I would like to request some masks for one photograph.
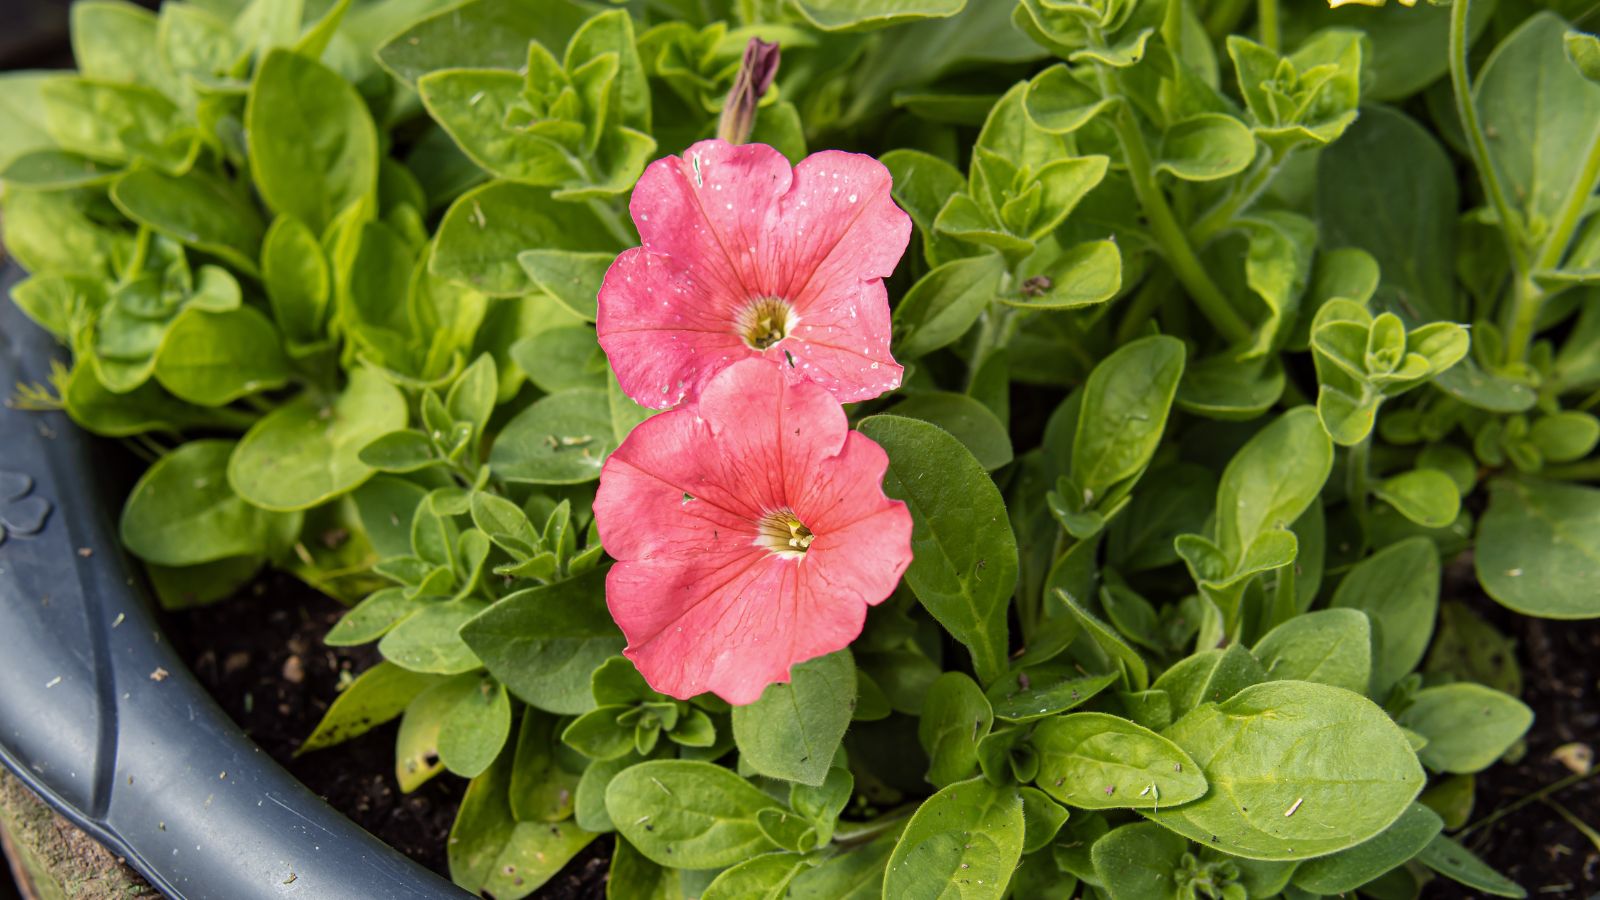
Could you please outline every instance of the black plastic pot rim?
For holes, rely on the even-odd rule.
[[[7,637],[0,659],[0,761],[57,811],[122,857],[167,897],[231,900],[289,896],[319,898],[454,898],[471,896],[378,840],[320,800],[248,739],[205,692],[161,633],[143,571],[120,548],[115,521],[128,485],[119,447],[81,432],[63,413],[29,412],[0,406],[0,528],[5,528],[7,503],[15,506],[11,533],[0,532],[0,634]],[[61,348],[8,301],[0,301],[0,390],[48,380],[52,360],[64,359]],[[0,294],[6,294],[22,273],[11,265],[0,271]]]

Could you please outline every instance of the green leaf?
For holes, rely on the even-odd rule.
[[[275,212],[295,215],[318,234],[348,205],[375,197],[378,165],[378,138],[370,114],[353,86],[333,71],[312,60],[278,48],[269,53],[261,63],[250,90],[245,113],[251,174],[264,201]]]
[[[178,314],[166,331],[156,355],[154,375],[164,388],[180,399],[206,406],[221,406],[248,395],[285,386],[292,376],[289,363],[280,346],[281,338],[270,320],[250,305],[223,312],[209,312],[193,306]]]
[[[1367,616],[1361,611],[1347,608],[1319,610],[1294,617],[1272,629],[1251,650],[1266,669],[1267,679],[1316,682],[1344,688],[1357,693],[1366,692],[1371,676],[1372,631]]]
[[[586,321],[594,321],[597,315],[597,296],[604,274],[616,257],[610,253],[589,253],[559,250],[529,249],[518,254],[518,261],[532,283],[555,299],[568,309]]]
[[[1018,573],[1017,548],[999,491],[977,460],[952,436],[931,424],[894,416],[872,416],[862,422],[859,429],[886,449],[891,463],[885,477],[885,493],[908,504],[913,517],[913,560],[904,577],[918,598],[934,617],[971,651],[980,681],[989,682],[1003,674],[1008,647],[1006,613]],[[928,472],[940,472],[940,478],[922,478]]]
[[[1478,78],[1475,94],[1485,132],[1496,135],[1489,143],[1490,158],[1521,220],[1512,227],[1532,246],[1539,246],[1558,220],[1563,207],[1574,193],[1586,196],[1594,190],[1597,177],[1589,160],[1600,139],[1600,85],[1588,80],[1568,61],[1562,48],[1569,26],[1553,13],[1539,13],[1525,20],[1491,55]]]
[[[1152,823],[1145,822],[1125,825],[1112,830],[1088,847],[1095,874],[1112,900],[1144,900],[1148,898],[1166,898],[1179,896],[1173,889],[1177,873],[1189,848],[1188,841]]]
[[[112,200],[130,219],[195,249],[216,255],[241,271],[253,275],[265,227],[255,206],[248,197],[220,179],[194,168],[180,178],[150,169],[139,169],[123,175],[113,184],[110,194]]]
[[[1475,548],[1475,564],[1478,578],[1490,596],[1505,606],[1528,615],[1560,619],[1590,618],[1600,614],[1600,595],[1591,588],[1600,581],[1600,490],[1582,485],[1549,483],[1530,480],[1497,479],[1490,483],[1490,503],[1482,519]]]
[[[1045,131],[1058,134],[1072,133],[1085,126],[1097,116],[1113,107],[1117,99],[1104,97],[1076,77],[1067,65],[1058,64],[1044,70],[1029,83],[1024,105],[1028,119],[1037,127]]]
[[[1375,298],[1380,309],[1394,312],[1409,324],[1462,319],[1453,274],[1458,193],[1454,168],[1433,136],[1410,118],[1385,106],[1368,106],[1343,137],[1321,153],[1317,170],[1317,207],[1324,247],[1354,247],[1367,251],[1377,262],[1383,278]]]
[[[1327,896],[1342,894],[1356,889],[1413,858],[1441,832],[1444,824],[1436,813],[1419,803],[1412,803],[1394,824],[1378,835],[1358,845],[1331,855],[1301,863],[1291,878],[1295,886],[1312,893]]]
[[[1425,765],[1436,771],[1468,775],[1485,769],[1506,753],[1526,733],[1534,718],[1532,710],[1514,697],[1480,684],[1460,682],[1421,689],[1412,698],[1412,703],[1396,718],[1399,724],[1424,736],[1429,742],[1417,753]]]
[[[1461,497],[1455,482],[1445,473],[1435,469],[1419,468],[1386,479],[1373,488],[1374,494],[1392,506],[1409,520],[1427,528],[1442,528],[1454,522],[1460,511]]]
[[[798,874],[811,865],[810,859],[798,853],[767,853],[748,859],[725,870],[714,879],[700,896],[702,900],[780,900],[789,896],[786,888]]]
[[[890,414],[924,421],[938,426],[957,438],[989,472],[998,469],[1013,461],[1010,437],[1005,427],[989,408],[967,395],[941,391],[917,391],[888,410]]]
[[[605,457],[619,444],[613,431],[609,399],[605,391],[592,388],[575,388],[542,398],[513,418],[496,439],[490,455],[490,465],[495,473],[508,481],[541,484],[578,484],[598,479]]]
[[[450,771],[463,777],[472,778],[487,770],[500,753],[510,735],[511,708],[505,687],[488,677],[481,677],[444,718],[438,743],[439,757]]]
[[[4,166],[0,179],[17,188],[40,190],[58,190],[101,185],[114,179],[119,171],[115,166],[101,163],[78,154],[54,149],[39,149],[19,155]]]
[[[884,897],[950,897],[974,900],[1000,899],[1021,856],[1025,830],[1022,798],[1016,787],[997,787],[980,778],[949,785],[922,803],[905,828],[890,858],[883,882]]]
[[[356,677],[333,701],[312,733],[294,753],[298,755],[338,744],[359,736],[399,716],[419,693],[441,680],[436,676],[411,672],[389,662],[381,661]]]
[[[882,897],[885,868],[900,835],[900,828],[893,827],[866,844],[836,855],[799,874],[789,885],[788,900],[877,900]]]
[[[380,638],[400,621],[422,608],[426,601],[408,597],[406,590],[399,588],[386,588],[372,593],[353,608],[344,614],[323,639],[330,646],[357,646]]]
[[[7,192],[0,204],[7,252],[31,273],[80,274],[100,281],[127,262],[133,251],[133,237],[130,231],[103,224],[103,199],[97,202],[91,191],[43,191],[18,190]]]
[[[468,65],[510,70],[526,65],[530,40],[549,48],[563,48],[591,11],[571,0],[548,0],[535,9],[515,0],[474,0],[415,21],[391,37],[376,51],[379,62],[397,78],[411,84],[429,72]]]
[[[484,773],[471,781],[448,839],[450,874],[457,885],[474,893],[482,892],[506,900],[519,900],[545,884],[597,835],[567,823],[517,821],[509,797],[514,783],[513,754],[506,752]]]
[[[755,703],[733,708],[732,722],[733,732],[743,761],[760,774],[814,786],[822,785],[851,718],[856,696],[855,667],[848,650],[842,650],[790,667],[790,682],[769,685]]]
[[[524,74],[501,69],[446,69],[428,73],[419,79],[416,86],[427,110],[471,160],[495,177],[534,186],[555,187],[582,176],[575,163],[582,164],[564,146],[539,134],[506,127],[506,120],[527,102],[523,99]]]
[[[1355,608],[1365,613],[1371,622],[1372,651],[1371,697],[1382,697],[1421,661],[1429,643],[1438,609],[1441,575],[1438,551],[1430,539],[1418,536],[1395,543],[1356,564],[1342,580],[1329,603],[1334,608]]]
[[[894,310],[895,352],[902,359],[915,359],[956,341],[974,324],[997,296],[1006,265],[1003,257],[992,252],[944,263],[926,274],[910,289]]]
[[[443,602],[434,602],[401,621],[380,639],[378,649],[386,659],[412,671],[451,675],[468,672],[483,664],[458,634],[462,626],[485,609],[484,601],[471,597]]]
[[[1021,298],[1003,295],[998,298],[1008,305],[1026,309],[1076,309],[1104,302],[1113,298],[1122,288],[1122,256],[1113,240],[1084,241],[1059,253],[1046,249],[1051,245],[1045,244],[1032,256],[1025,260],[1020,274],[1023,278]]]
[[[971,777],[978,765],[977,744],[991,730],[994,715],[983,692],[971,678],[959,672],[944,672],[929,688],[918,723],[918,740],[931,761],[926,779],[938,788]]]
[[[1418,855],[1417,859],[1432,870],[1462,884],[1495,896],[1515,898],[1523,898],[1527,896],[1526,890],[1497,872],[1459,844],[1441,834],[1436,836]]]
[[[1229,177],[1245,170],[1255,158],[1256,140],[1249,128],[1236,117],[1220,113],[1204,113],[1172,123],[1164,132],[1157,152],[1156,168],[1184,181],[1205,182]]]
[[[1079,666],[1060,663],[1048,663],[1023,669],[991,685],[986,694],[996,716],[1009,722],[1024,722],[1039,719],[1080,705],[1090,700],[1120,678],[1117,674],[1083,675]]]
[[[408,416],[404,396],[384,378],[365,369],[355,369],[345,390],[330,403],[322,403],[307,393],[263,417],[243,436],[228,465],[228,481],[245,501],[270,510],[307,509],[359,486],[374,470],[359,460],[360,450],[378,436],[403,427]]]
[[[1090,508],[1145,469],[1159,445],[1184,367],[1185,350],[1181,340],[1157,335],[1130,342],[1109,355],[1093,369],[1085,386],[1072,452],[1071,479],[1082,492],[1081,502]]]
[[[605,568],[598,568],[566,581],[510,594],[461,628],[461,636],[490,672],[520,699],[538,708],[562,715],[579,715],[595,707],[590,688],[590,675],[597,666],[620,651],[624,643],[605,606]]]
[[[1031,741],[1039,756],[1039,771],[1035,782],[1045,793],[1070,806],[1087,809],[1152,808],[1188,803],[1206,794],[1208,785],[1199,765],[1177,745],[1148,729],[1121,718],[1103,713],[1083,712],[1048,718],[1036,727]]]
[[[1200,761],[1213,788],[1204,798],[1179,808],[1147,813],[1154,821],[1213,848],[1250,859],[1295,860],[1330,854],[1366,841],[1392,825],[1423,787],[1424,775],[1403,733],[1380,708],[1356,693],[1308,682],[1278,681],[1248,687],[1221,704],[1199,706],[1166,730],[1163,735]]]
[[[279,215],[268,229],[262,243],[260,271],[275,320],[287,339],[295,345],[305,346],[320,341],[332,290],[332,276],[327,259],[315,234],[293,215]]]
[[[192,163],[196,146],[191,134],[179,128],[179,110],[165,95],[141,85],[109,83],[86,78],[62,78],[52,80],[43,86],[48,128],[60,149],[112,163],[126,163],[143,160],[172,171],[182,171]]]
[[[966,180],[956,168],[946,161],[919,150],[898,148],[881,155],[880,162],[891,171],[893,200],[911,216],[922,238],[923,255],[930,266],[936,266],[962,255],[959,244],[949,237],[938,234],[934,229],[934,223],[939,213],[952,195],[965,190]]]
[[[796,0],[795,7],[802,16],[813,25],[825,31],[854,31],[871,30],[923,20],[949,17],[961,12],[968,0]]]
[[[268,512],[244,501],[230,488],[226,475],[227,463],[235,445],[229,441],[202,440],[185,443],[156,462],[137,482],[123,507],[119,534],[127,549],[147,562],[171,567],[190,566],[241,556],[273,557],[287,550],[299,532],[300,516]]]
[[[1247,687],[1267,681],[1265,669],[1243,644],[1233,643],[1225,649],[1208,649],[1194,654],[1175,664],[1154,681],[1152,688],[1166,692],[1169,696],[1173,716],[1180,716],[1203,704],[1224,702]]]
[[[640,763],[617,774],[606,790],[606,809],[622,835],[650,860],[672,868],[711,869],[732,865],[755,854],[777,849],[756,824],[757,815],[764,809],[781,809],[779,804],[730,770],[710,763],[685,760],[662,760]]]
[[[1332,444],[1311,407],[1299,407],[1284,414],[1252,437],[1226,467],[1217,494],[1216,530],[1219,548],[1235,569],[1244,562],[1247,552],[1263,534],[1288,528],[1320,492],[1331,471],[1333,459]]]
[[[588,207],[554,200],[548,191],[510,182],[493,182],[463,194],[449,207],[440,226],[429,268],[435,275],[473,287],[494,298],[527,294],[535,285],[518,261],[521,251],[588,251],[617,245],[617,241]]]
[[[158,21],[154,14],[131,3],[108,0],[89,0],[71,7],[71,32],[73,57],[84,75],[109,81],[141,83],[151,87],[163,87],[167,80],[162,72],[159,58],[153,51],[156,46]]]

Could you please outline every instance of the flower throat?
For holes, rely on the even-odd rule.
[[[792,306],[785,300],[775,297],[760,297],[753,300],[740,310],[736,318],[737,333],[750,348],[764,352],[781,341],[791,333],[796,322]]]

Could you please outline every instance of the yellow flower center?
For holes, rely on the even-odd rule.
[[[782,340],[793,330],[796,320],[792,306],[785,300],[777,297],[758,297],[746,305],[736,316],[736,331],[748,346],[759,351],[767,350]]]
[[[791,557],[803,557],[816,536],[790,509],[781,509],[765,515],[758,523],[757,545],[776,555]]]

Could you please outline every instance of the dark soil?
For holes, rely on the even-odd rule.
[[[336,697],[341,678],[353,677],[380,660],[375,647],[331,648],[321,640],[345,609],[340,604],[282,573],[268,573],[239,595],[212,606],[168,615],[165,631],[208,691],[249,736],[308,787],[360,826],[420,863],[448,877],[446,850],[449,831],[467,781],[444,772],[410,794],[401,794],[393,775],[396,721],[342,744],[297,758],[292,755]],[[612,842],[605,836],[592,844],[534,896],[545,900],[599,900],[603,895]]]
[[[1500,762],[1477,776],[1472,823],[1477,823],[1576,773],[1551,753],[1558,748],[1578,741],[1600,751],[1600,620],[1574,622],[1534,619],[1510,612],[1482,595],[1473,584],[1456,595],[1470,598],[1475,611],[1506,635],[1515,639],[1524,682],[1521,699],[1535,711],[1535,721],[1526,738],[1526,753],[1514,763]],[[1600,891],[1600,847],[1546,803],[1537,799],[1476,830],[1469,824],[1464,845],[1538,898],[1592,898]],[[1590,777],[1546,796],[1593,829],[1600,830],[1600,776]],[[1432,900],[1483,896],[1441,878],[1429,884],[1423,896]]]

